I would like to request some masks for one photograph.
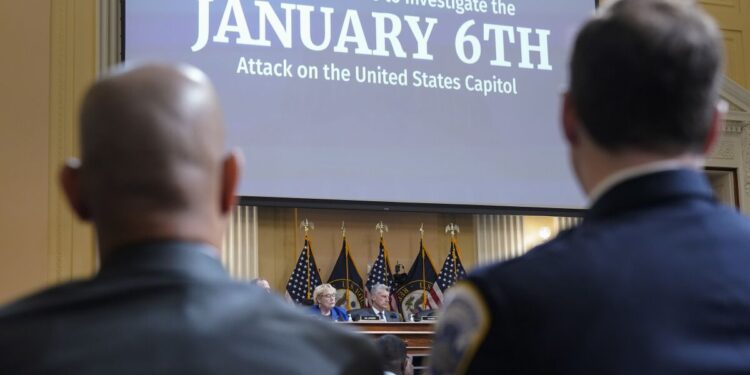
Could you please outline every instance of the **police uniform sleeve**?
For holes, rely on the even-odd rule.
[[[490,336],[492,329],[494,308],[495,304],[488,300],[476,280],[469,280],[458,283],[450,289],[446,296],[436,331],[430,362],[431,373],[436,375],[451,374],[486,373],[496,368],[503,358],[496,353],[503,345],[497,340],[503,340],[502,335],[498,338],[494,333]]]

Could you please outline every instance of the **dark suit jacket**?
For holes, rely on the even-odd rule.
[[[366,308],[356,309],[350,311],[349,313],[352,317],[352,320],[355,321],[359,320],[363,316],[377,317],[374,311],[371,307]],[[398,312],[388,311],[384,311],[386,319],[386,321],[391,322],[399,322],[403,321],[400,314]]]
[[[703,175],[695,171],[682,170],[649,174],[625,181],[605,193],[586,214],[582,224],[519,258],[479,269],[468,277],[491,312],[489,329],[474,356],[470,371],[476,373],[545,374],[687,374],[750,373],[750,224],[746,218],[714,201],[711,188]]]
[[[101,272],[91,280],[65,284],[31,296],[0,310],[0,374],[226,374],[256,373],[261,374],[311,374],[358,373],[382,374],[373,347],[360,336],[355,336],[338,327],[313,319],[256,287],[232,281],[217,259],[211,256],[212,249],[202,245],[170,242],[121,249],[103,262]]]

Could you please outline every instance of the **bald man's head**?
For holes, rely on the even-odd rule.
[[[102,242],[109,236],[115,246],[123,242],[156,239],[191,239],[208,241],[208,233],[200,234],[194,226],[214,229],[209,237],[215,237],[220,225],[233,200],[237,169],[236,160],[224,157],[222,119],[216,95],[206,76],[197,69],[185,66],[145,65],[131,69],[122,70],[97,82],[87,93],[81,110],[81,131],[82,157],[80,170],[75,171],[79,215],[95,222]],[[143,228],[144,222],[155,229]],[[120,235],[125,232],[127,238],[117,239]]]

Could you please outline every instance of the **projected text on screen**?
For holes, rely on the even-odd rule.
[[[559,97],[566,80],[567,56],[577,29],[594,8],[593,0],[316,0],[267,1],[263,0],[128,0],[126,4],[126,55],[129,60],[156,59],[191,63],[207,72],[215,84],[225,110],[228,146],[243,149],[248,163],[240,188],[243,196],[333,200],[561,208],[581,208],[585,202],[568,165],[565,144],[558,128]]]

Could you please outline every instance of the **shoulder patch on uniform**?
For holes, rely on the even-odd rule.
[[[443,306],[439,319],[430,360],[432,373],[436,375],[449,374],[462,374],[466,372],[470,363],[487,334],[490,324],[490,315],[486,304],[474,284],[467,282],[461,282],[450,289]]]

